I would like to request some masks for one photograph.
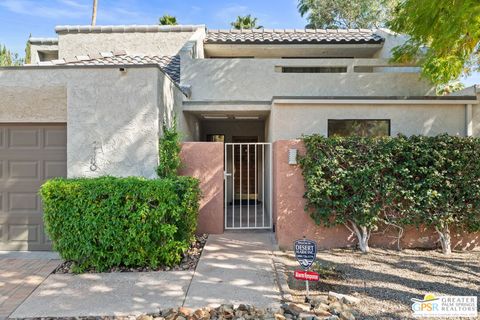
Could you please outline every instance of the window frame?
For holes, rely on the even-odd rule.
[[[390,137],[391,135],[391,119],[373,118],[364,119],[366,118],[358,119],[353,118],[349,118],[345,119],[327,119],[327,137],[329,137],[334,136],[330,133],[329,126],[329,122],[332,121],[386,121],[388,125],[388,135],[386,136]]]

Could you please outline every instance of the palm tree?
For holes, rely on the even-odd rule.
[[[93,5],[92,16],[92,20],[91,25],[94,26],[96,25],[97,11],[98,4],[98,0],[93,0]]]
[[[236,20],[237,21],[232,22],[231,25],[234,29],[260,29],[264,27],[262,26],[257,26],[257,23],[258,19],[253,17],[249,14],[250,15],[242,16],[238,16]]]
[[[177,20],[175,16],[171,16],[167,14],[165,14],[160,18],[159,19],[159,24],[162,25],[178,25]]]

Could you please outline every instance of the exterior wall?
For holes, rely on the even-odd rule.
[[[167,55],[176,55],[185,43],[193,34],[193,32],[133,32],[129,33],[73,33],[59,34],[59,58],[71,58],[80,55],[85,55],[108,51],[119,51],[124,50],[129,54],[156,55],[162,56]]]
[[[67,164],[69,177],[110,175],[117,176],[144,176],[150,178],[156,177],[155,169],[158,163],[159,112],[157,95],[159,72],[157,67],[137,68],[131,67],[124,74],[116,68],[22,68],[0,69],[0,92],[7,90],[9,94],[8,115],[2,114],[3,119],[25,122],[51,121],[56,119],[60,122],[68,121],[68,131]],[[27,93],[23,88],[44,94],[42,100]],[[90,169],[93,161],[96,165],[94,170]],[[36,110],[44,110],[41,114]]]
[[[181,63],[182,71],[182,84],[191,85],[192,91],[191,100],[254,100],[269,101],[276,96],[421,96],[432,93],[432,86],[419,78],[419,73],[396,73],[392,72],[384,73],[367,73],[353,72],[355,65],[371,67],[384,67],[389,64],[387,60],[364,59],[222,59],[183,59]],[[281,66],[345,66],[349,69],[347,73],[283,73],[278,70]]]
[[[61,85],[57,86],[53,86],[48,84],[39,88],[34,88],[23,85],[13,86],[3,74],[0,70],[0,123],[11,122],[58,122],[62,123],[67,122],[67,91],[66,87]]]
[[[224,195],[223,173],[224,169],[223,156],[223,143],[207,142],[186,142],[182,144],[181,158],[184,165],[180,170],[180,174],[196,177],[200,180],[200,186],[203,196],[200,205],[197,233],[222,234],[224,229],[223,193]]]
[[[445,133],[453,135],[465,135],[465,122],[466,112],[465,105],[367,105],[363,104],[353,105],[301,104],[274,104],[270,116],[270,132],[269,137],[270,141],[300,138],[304,134],[310,134],[317,133],[327,136],[328,119],[391,119],[391,135],[394,136],[400,133],[407,135],[420,134],[430,136]]]
[[[225,142],[233,142],[232,140],[234,136],[254,136],[258,137],[258,142],[263,142],[265,138],[264,121],[262,120],[218,120],[220,121],[212,120],[203,120],[201,123],[201,141],[207,141],[207,135],[212,134],[225,134]]]
[[[472,105],[472,122],[473,132],[473,136],[478,137],[480,136],[480,105],[478,104],[474,105]],[[477,100],[480,101],[480,92],[477,96]]]
[[[356,244],[356,236],[343,226],[328,228],[316,225],[313,220],[305,210],[305,200],[303,196],[305,189],[301,168],[297,165],[288,165],[288,148],[298,149],[300,154],[304,154],[305,150],[303,143],[299,140],[283,140],[273,143],[273,167],[274,189],[273,197],[274,213],[274,220],[276,224],[276,238],[281,249],[291,249],[294,241],[304,236],[310,239],[316,240],[320,249],[326,249],[352,246]],[[438,237],[432,229],[423,229],[407,228],[401,243],[402,248],[413,248],[417,247],[426,248],[436,247]],[[461,235],[454,233],[452,243],[454,249],[472,249],[480,247],[480,234]],[[392,231],[384,234],[372,234],[370,241],[371,247],[379,247],[396,248],[396,240]]]
[[[58,51],[58,45],[56,44],[31,44],[31,64],[35,64],[41,61],[40,56],[42,53],[47,52],[49,56],[55,59],[57,55]],[[44,58],[49,58],[48,56]]]

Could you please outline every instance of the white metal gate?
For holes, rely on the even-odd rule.
[[[224,166],[225,170],[224,174],[225,192],[225,229],[272,229],[272,223],[272,156],[271,143],[225,143],[225,162]]]

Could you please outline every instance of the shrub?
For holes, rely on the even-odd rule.
[[[180,138],[180,134],[177,132],[176,121],[174,118],[172,126],[163,125],[163,134],[159,142],[159,164],[157,168],[157,175],[161,178],[169,177],[173,177],[178,175],[178,170],[181,165],[181,159],[179,154],[181,149]]]
[[[63,259],[74,261],[77,273],[92,268],[100,272],[116,266],[138,267],[147,266],[154,268],[160,265],[172,265],[180,262],[182,253],[188,248],[196,227],[199,197],[200,193],[197,180],[189,177],[149,180],[135,177],[125,178],[103,177],[91,179],[82,178],[76,179],[51,179],[43,185],[40,192],[43,201],[45,228],[53,243],[54,249],[58,251]]]
[[[307,205],[315,222],[327,226],[343,224],[355,233],[358,239],[360,249],[364,252],[368,252],[368,242],[370,235],[381,223],[392,224],[399,227],[409,225],[434,227],[439,236],[443,252],[448,254],[451,250],[450,228],[454,227],[460,231],[472,232],[480,230],[480,149],[480,139],[448,136],[427,137],[421,136],[386,138],[337,137],[327,138],[317,135],[305,137],[306,155],[300,160],[305,180]]]

